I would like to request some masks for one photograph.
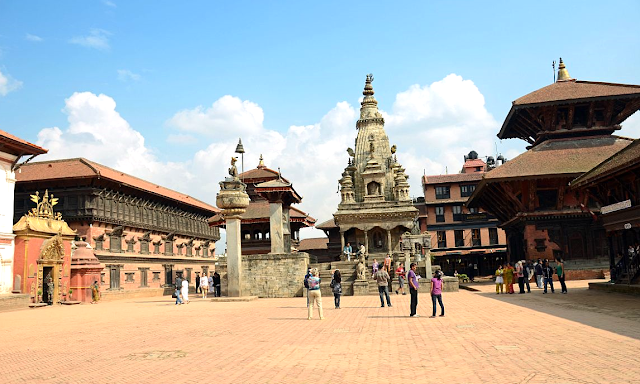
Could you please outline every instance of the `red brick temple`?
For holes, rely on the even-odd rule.
[[[640,108],[640,86],[576,80],[571,78],[561,59],[556,82],[515,100],[498,134],[499,139],[518,138],[531,144],[526,152],[484,175],[477,188],[467,203],[468,207],[482,207],[493,214],[507,234],[508,256],[511,261],[542,258],[552,260],[556,257],[564,257],[567,279],[600,276],[611,266],[606,230],[592,210],[599,208],[596,199],[586,199],[569,186],[570,182],[630,145],[631,139],[613,135],[624,121]]]

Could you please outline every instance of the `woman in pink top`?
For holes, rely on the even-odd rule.
[[[441,312],[440,316],[444,318],[444,308],[442,300],[442,286],[443,282],[441,278],[442,278],[442,272],[437,270],[435,277],[431,279],[431,295],[433,307],[432,317],[431,315],[430,318],[436,318],[436,299],[441,307]]]

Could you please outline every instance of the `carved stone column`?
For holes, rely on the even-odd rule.
[[[282,213],[283,209],[281,200],[276,202],[270,202],[269,206],[270,208],[270,228],[271,252],[269,253],[275,254],[280,253],[284,253],[283,221]]]
[[[241,216],[246,210],[249,204],[249,197],[245,191],[246,185],[240,181],[237,177],[231,177],[220,183],[221,189],[220,193],[216,197],[216,203],[218,207],[222,209],[221,213],[225,219],[226,223],[227,261],[228,293],[228,297],[238,297],[242,296],[242,266],[241,243]]]
[[[364,230],[364,238],[365,252],[368,256],[369,253],[368,246],[368,230]]]
[[[392,252],[392,241],[391,230],[387,230],[387,234],[388,252],[390,255]]]
[[[340,259],[343,260],[344,256],[345,238],[345,231],[340,231],[341,248],[340,249]]]

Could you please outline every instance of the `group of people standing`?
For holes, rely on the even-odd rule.
[[[496,294],[515,294],[513,286],[517,279],[519,290],[518,294],[531,293],[529,281],[535,276],[536,280],[536,284],[539,289],[544,289],[543,293],[547,294],[547,286],[549,286],[553,294],[555,292],[553,282],[554,268],[550,266],[549,261],[540,259],[534,264],[532,260],[515,262],[515,267],[510,262],[505,265],[500,265],[495,272]],[[558,276],[559,281],[562,289],[562,293],[567,293],[565,281],[565,275],[564,262],[561,258],[557,258],[555,272]]]
[[[209,292],[213,292],[214,297],[220,297],[221,278],[217,271],[214,271],[214,273],[207,277],[207,274],[203,272],[201,276],[195,276],[196,295],[200,290],[203,299],[207,298]],[[179,276],[176,279],[174,295],[176,299],[175,305],[186,304],[190,304],[189,295],[189,281]]]
[[[314,307],[318,307],[318,313],[320,320],[324,319],[320,286],[321,279],[317,268],[309,268],[304,280],[304,285],[307,290],[307,316],[308,320],[312,320]],[[404,291],[405,278],[408,281],[411,298],[410,311],[410,317],[420,317],[417,313],[419,281],[420,277],[416,273],[417,263],[411,263],[409,273],[405,274],[404,267],[399,263],[395,273],[398,278],[399,288],[395,293],[406,295]],[[385,307],[385,299],[387,307],[392,307],[389,293],[389,289],[391,278],[389,273],[391,266],[391,258],[388,254],[381,268],[375,258],[372,267],[372,275],[378,286],[381,307]],[[443,284],[441,271],[437,271],[431,281],[431,294],[433,309],[432,318],[436,316],[436,302],[438,302],[441,309],[440,316],[444,316],[444,306],[442,300],[442,290]],[[342,278],[340,270],[336,269],[333,274],[330,286],[334,296],[335,309],[341,309],[340,305],[342,292]]]

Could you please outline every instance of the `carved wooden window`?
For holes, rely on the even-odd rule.
[[[154,247],[154,254],[160,254],[160,249],[161,241],[157,241],[152,243]]]
[[[544,252],[546,249],[546,239],[534,239],[535,243],[535,247],[538,252]]]
[[[455,230],[454,232],[455,242],[455,246],[458,247],[463,247],[464,245],[464,231],[462,230]]]
[[[188,244],[185,245],[186,249],[186,256],[190,257],[193,256],[193,246]]]
[[[445,221],[444,210],[444,206],[436,206],[435,208],[436,222],[443,222]]]
[[[446,236],[446,231],[437,231],[438,248],[445,248],[447,247]]]
[[[481,246],[481,234],[480,229],[472,229],[472,242],[473,246]]]
[[[141,239],[140,242],[140,253],[143,254],[149,254],[149,241],[144,239]]]
[[[153,275],[152,281],[155,282],[160,281],[160,272],[158,272],[154,271],[153,273],[152,271]]]
[[[109,250],[110,252],[117,253],[121,253],[122,251],[122,236],[121,236],[117,234],[113,235],[110,235]]]
[[[101,235],[94,238],[95,242],[95,249],[98,250],[103,250],[104,248],[103,244],[104,242],[104,234]]]
[[[496,228],[490,228],[488,229],[489,233],[489,244],[492,245],[497,245],[498,243],[498,229]]]
[[[450,198],[450,187],[448,186],[437,186],[439,187],[435,187],[436,197],[436,199],[446,199]]]
[[[169,240],[166,240],[164,244],[164,254],[168,256],[170,256],[174,254],[173,251],[173,241]]]
[[[125,282],[127,283],[131,283],[135,282],[134,279],[135,273],[133,272],[126,272],[125,275],[126,277]]]
[[[118,265],[108,265],[109,270],[110,274],[110,288],[108,289],[120,289],[120,277],[121,267]]]

